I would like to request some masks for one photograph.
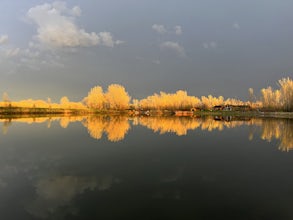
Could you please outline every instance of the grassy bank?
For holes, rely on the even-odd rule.
[[[260,117],[264,117],[279,118],[293,118],[293,112],[261,112],[257,115]]]
[[[293,118],[293,112],[269,112],[251,111],[198,111],[200,112],[196,112],[193,114],[200,116],[208,115],[213,116],[238,116],[255,117],[265,117],[284,118]]]
[[[34,108],[16,107],[0,107],[0,115],[42,115],[47,114],[45,115],[54,114],[54,115],[61,114],[78,114],[87,113],[87,111],[86,110],[74,109],[70,109],[52,108]]]
[[[133,111],[129,110],[106,110],[84,109],[73,109],[51,108],[36,108],[14,107],[0,107],[0,117],[18,116],[24,115],[28,116],[29,115],[33,116],[50,115],[82,115],[86,114],[103,115],[127,115],[131,116],[135,115],[146,116],[166,116],[181,117],[204,116],[234,116],[257,117],[263,117],[286,118],[293,118],[293,112],[271,112],[249,111],[197,111],[193,112],[185,111],[191,114],[181,115],[177,115],[172,111],[151,110],[147,115],[145,112],[140,112],[137,114],[133,114]]]
[[[54,108],[37,108],[17,107],[0,107],[0,117],[11,116],[15,116],[19,115],[19,116],[23,115],[27,116],[28,115],[34,116],[39,115],[82,115],[86,114],[105,115],[125,115],[129,114],[129,110],[106,110],[86,109],[88,108],[82,109],[74,109]]]

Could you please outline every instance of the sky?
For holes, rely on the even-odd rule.
[[[115,83],[123,85],[133,98],[141,98],[163,91],[172,93],[180,89],[187,91],[189,95],[200,96],[209,94],[246,100],[248,99],[248,88],[252,87],[257,95],[260,89],[269,86],[277,88],[276,82],[283,77],[293,77],[293,0],[287,0],[183,0],[108,0],[84,1],[80,0],[60,1],[50,1],[30,0],[22,1],[0,0],[0,94],[6,92],[13,101],[30,98],[37,99],[45,99],[49,97],[57,103],[62,96],[66,96],[73,101],[81,101],[91,88],[99,84],[106,90],[108,85]]]

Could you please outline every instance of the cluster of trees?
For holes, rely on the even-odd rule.
[[[174,93],[170,93],[160,92],[158,95],[157,93],[140,100],[134,98],[130,104],[131,99],[124,87],[117,84],[113,84],[109,86],[106,93],[103,92],[103,88],[100,86],[95,86],[89,91],[88,96],[84,98],[83,102],[87,107],[91,109],[104,110],[122,110],[127,109],[131,107],[135,109],[147,109],[170,110],[189,110],[192,108],[211,109],[217,105],[244,105],[249,103],[236,99],[229,99],[231,98],[225,100],[223,96],[215,97],[211,95],[207,96],[203,96],[200,98],[193,96],[189,96],[186,91],[180,90]]]
[[[14,101],[10,101],[10,99],[3,99],[3,102],[0,102],[0,107],[12,107],[31,108],[43,108],[62,109],[86,109],[86,105],[85,107],[81,102],[72,102],[65,96],[60,99],[60,103],[53,103],[49,97],[47,100],[43,100],[37,99],[39,100],[28,99],[15,102]]]
[[[113,84],[109,85],[106,93],[104,93],[102,87],[100,86],[96,86],[90,90],[87,97],[85,97],[83,101],[86,105],[88,107],[92,109],[103,110],[123,110],[128,108],[130,103],[131,98],[126,91],[124,87],[118,84]]]
[[[261,90],[261,99],[263,107],[267,109],[268,110],[276,110],[289,111],[293,111],[293,81],[289,78],[284,78],[278,81],[278,87],[280,88],[275,90],[270,87],[265,88]]]
[[[155,94],[139,101],[135,101],[134,103],[134,107],[136,108],[151,109],[165,109],[169,110],[174,109],[189,109],[196,106],[200,105],[200,100],[196,97],[192,96],[188,96],[186,91],[185,91],[180,90],[175,93],[170,93],[160,92],[160,94]]]
[[[123,86],[116,84],[109,85],[106,92],[103,92],[103,88],[100,86],[96,86],[92,88],[82,102],[72,102],[65,96],[60,99],[60,103],[52,103],[50,97],[46,101],[42,100],[34,100],[30,99],[17,102],[10,101],[7,93],[3,93],[3,100],[0,104],[0,107],[6,107],[11,106],[16,107],[39,108],[52,108],[75,109],[111,110],[123,110],[131,108],[138,109],[178,110],[188,110],[192,108],[197,108],[209,110],[215,106],[234,105],[248,105],[254,108],[263,108],[267,110],[278,111],[293,111],[293,81],[289,78],[284,78],[278,81],[279,89],[274,90],[270,87],[261,90],[261,97],[258,101],[252,88],[249,89],[249,101],[245,102],[237,99],[226,99],[222,96],[216,97],[210,95],[199,98],[194,96],[189,96],[186,91],[180,90],[174,93],[169,93],[161,92],[158,94],[156,93],[141,100],[133,99],[131,104],[131,98]]]
[[[211,110],[214,106],[235,105],[248,105],[249,103],[237,99],[231,98],[225,100],[223,96],[215,97],[211,95],[203,96],[200,98],[193,96],[188,96],[186,91],[179,90],[175,93],[170,93],[160,92],[159,94],[155,94],[139,101],[137,100],[134,101],[133,104],[135,108],[150,109],[156,109],[179,110],[189,110],[192,108],[198,108],[207,110]]]
[[[270,87],[262,89],[261,92],[261,96],[259,100],[256,97],[252,88],[249,88],[249,101],[244,102],[238,99],[230,98],[226,99],[225,100],[223,96],[215,97],[211,95],[203,96],[200,98],[193,96],[189,96],[186,91],[179,90],[175,93],[169,93],[161,92],[158,94],[151,95],[144,99],[140,100],[133,100],[133,105],[135,108],[152,109],[176,109],[181,110],[190,109],[194,107],[203,109],[210,110],[215,106],[234,105],[238,106],[242,105],[250,106],[253,108],[262,108],[267,110],[276,111],[293,111],[293,80],[289,78],[284,78],[278,81],[279,89],[274,90]]]

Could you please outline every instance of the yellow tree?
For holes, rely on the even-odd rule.
[[[132,101],[132,105],[134,109],[139,109],[139,100],[137,99],[133,99]]]
[[[278,81],[279,85],[281,88],[281,97],[284,111],[293,111],[293,80],[288,77],[289,78],[282,78],[282,79]]]
[[[100,110],[104,108],[105,100],[105,95],[104,95],[102,87],[98,86],[94,86],[89,92],[88,95],[85,99],[85,101],[86,105],[90,108],[98,109]]]
[[[254,93],[254,92],[253,88],[249,88],[248,90],[249,96],[249,102],[251,106],[254,101],[255,99],[254,96],[255,98]]]
[[[2,100],[3,98],[3,102],[5,103],[5,106],[10,106],[11,104],[11,102],[7,92],[4,92],[3,95]]]
[[[107,108],[112,109],[121,110],[126,109],[129,107],[130,97],[126,91],[124,87],[118,84],[112,84],[108,86],[108,90],[106,94],[105,95],[107,104]]]
[[[60,104],[62,107],[63,108],[70,108],[70,103],[69,99],[65,96],[63,96],[60,100]]]

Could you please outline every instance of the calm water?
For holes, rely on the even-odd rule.
[[[259,119],[205,118],[149,118],[101,117],[72,117],[70,118],[52,118],[0,119],[3,129],[0,138],[0,215],[3,220],[50,219],[192,219],[279,219],[293,219],[293,150],[293,120]]]

